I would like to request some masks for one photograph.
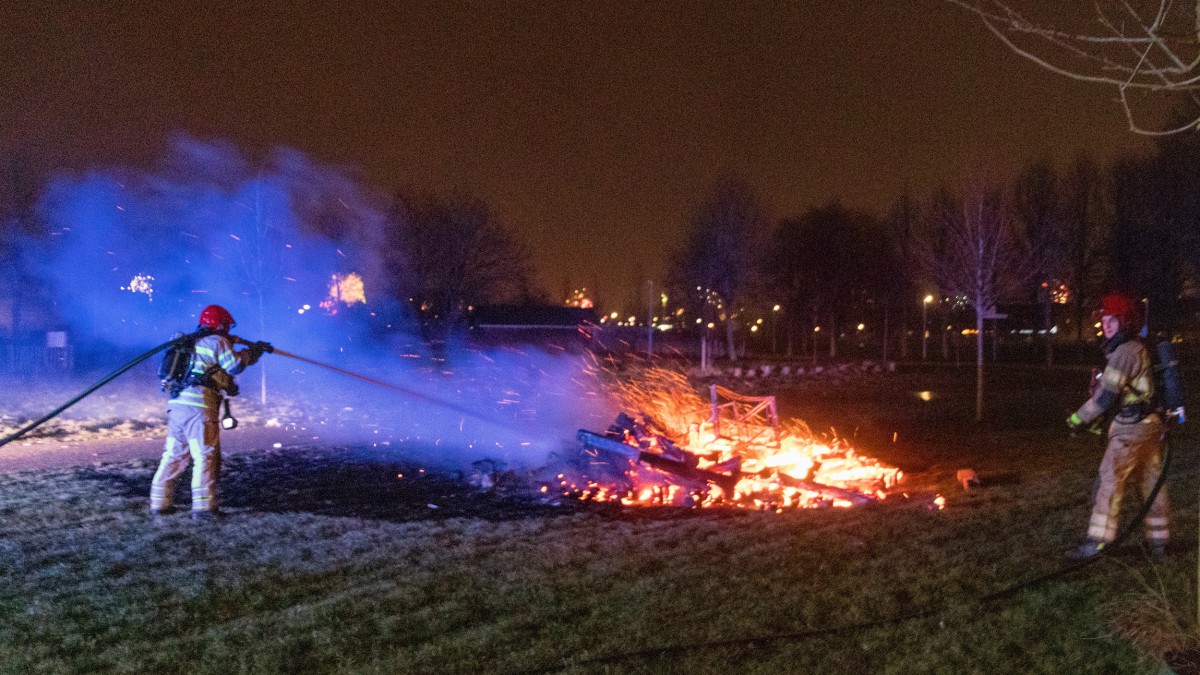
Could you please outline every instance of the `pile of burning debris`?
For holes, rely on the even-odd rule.
[[[566,467],[540,489],[545,493],[558,493],[588,501],[617,502],[626,505],[667,505],[687,507],[726,506],[781,511],[786,509],[860,505],[881,499],[903,476],[899,470],[858,454],[840,440],[825,442],[814,438],[802,421],[790,420],[781,426],[773,396],[743,396],[716,385],[709,386],[710,400],[704,403],[682,374],[656,369],[635,380],[626,380],[615,385],[617,398],[626,409],[638,410],[636,417],[620,412],[613,425],[601,433],[579,430],[577,455],[566,458]]]

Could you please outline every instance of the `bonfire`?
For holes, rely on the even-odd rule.
[[[622,412],[606,431],[579,431],[580,451],[543,491],[555,491],[584,500],[645,506],[736,507],[780,511],[797,508],[844,507],[880,500],[902,479],[901,471],[859,454],[841,438],[818,439],[801,419],[779,420],[773,396],[746,397],[719,386],[711,386],[707,402],[681,373],[661,368],[650,368],[632,378],[601,369],[597,370]]]

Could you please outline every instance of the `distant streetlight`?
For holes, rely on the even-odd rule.
[[[923,298],[922,309],[922,361],[927,361],[927,345],[929,335],[927,325],[927,312],[929,304],[933,301],[932,295],[927,295]]]
[[[771,341],[772,339],[772,354],[777,354],[776,328],[778,317],[781,307],[779,304],[775,304],[772,308]]]

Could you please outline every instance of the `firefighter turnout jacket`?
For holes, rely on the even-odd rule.
[[[164,451],[151,485],[150,508],[157,513],[172,509],[175,481],[186,471],[189,455],[193,463],[192,480],[192,512],[204,514],[217,510],[216,486],[221,466],[219,410],[223,392],[235,390],[232,377],[257,361],[260,353],[252,349],[235,352],[229,336],[217,333],[204,336],[196,341],[191,376],[193,383],[168,402],[168,428]]]
[[[217,410],[222,398],[221,393],[230,389],[233,384],[233,376],[238,374],[258,359],[252,349],[235,352],[231,341],[227,336],[220,334],[209,334],[197,340],[194,347],[195,355],[192,361],[191,380],[196,383],[183,389],[178,397],[171,400],[169,405],[182,405]]]
[[[1095,392],[1073,415],[1070,423],[1086,426],[1100,419],[1105,413],[1115,409],[1116,415],[1108,428],[1108,444],[1101,464],[1094,506],[1088,529],[1088,537],[1099,542],[1109,542],[1115,539],[1121,502],[1127,483],[1138,474],[1142,497],[1148,496],[1161,474],[1163,426],[1161,418],[1153,408],[1154,392],[1153,367],[1147,347],[1138,339],[1123,340],[1117,336],[1108,346],[1107,363]],[[1163,485],[1147,514],[1144,524],[1145,538],[1152,546],[1165,546],[1169,537],[1167,491]]]
[[[1086,426],[1098,420],[1103,414],[1116,407],[1117,414],[1115,421],[1126,424],[1138,423],[1152,411],[1152,401],[1155,393],[1151,359],[1148,350],[1140,340],[1134,339],[1119,342],[1108,354],[1106,366],[1094,393],[1076,413],[1079,423]]]

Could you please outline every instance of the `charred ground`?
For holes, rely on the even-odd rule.
[[[726,672],[733,662],[745,672],[1156,672],[1173,621],[1184,635],[1193,628],[1197,466],[1191,432],[1178,437],[1172,476],[1174,544],[1166,562],[1150,563],[1133,544],[1086,572],[1045,584],[995,606],[979,607],[977,597],[1055,567],[1081,535],[1102,443],[1095,437],[1068,438],[1060,426],[1086,380],[1086,370],[998,369],[989,392],[993,418],[981,426],[971,422],[970,369],[941,368],[863,379],[803,383],[780,393],[785,415],[807,418],[816,432],[833,427],[863,452],[906,469],[908,493],[870,507],[770,514],[738,510],[622,509],[545,498],[519,482],[483,492],[463,474],[408,462],[402,454],[365,448],[296,446],[228,456],[222,488],[230,517],[215,527],[195,527],[183,513],[155,524],[144,511],[153,458],[0,475],[0,672],[525,672]],[[829,628],[932,608],[944,608],[936,617],[806,640],[775,640],[681,649],[623,658],[628,652]],[[1170,612],[1156,618],[1159,642],[1136,644],[1126,636],[1146,633],[1141,611],[1163,597]],[[976,468],[984,486],[966,493],[953,479],[956,468]],[[947,509],[937,512],[922,495],[946,494]]]

